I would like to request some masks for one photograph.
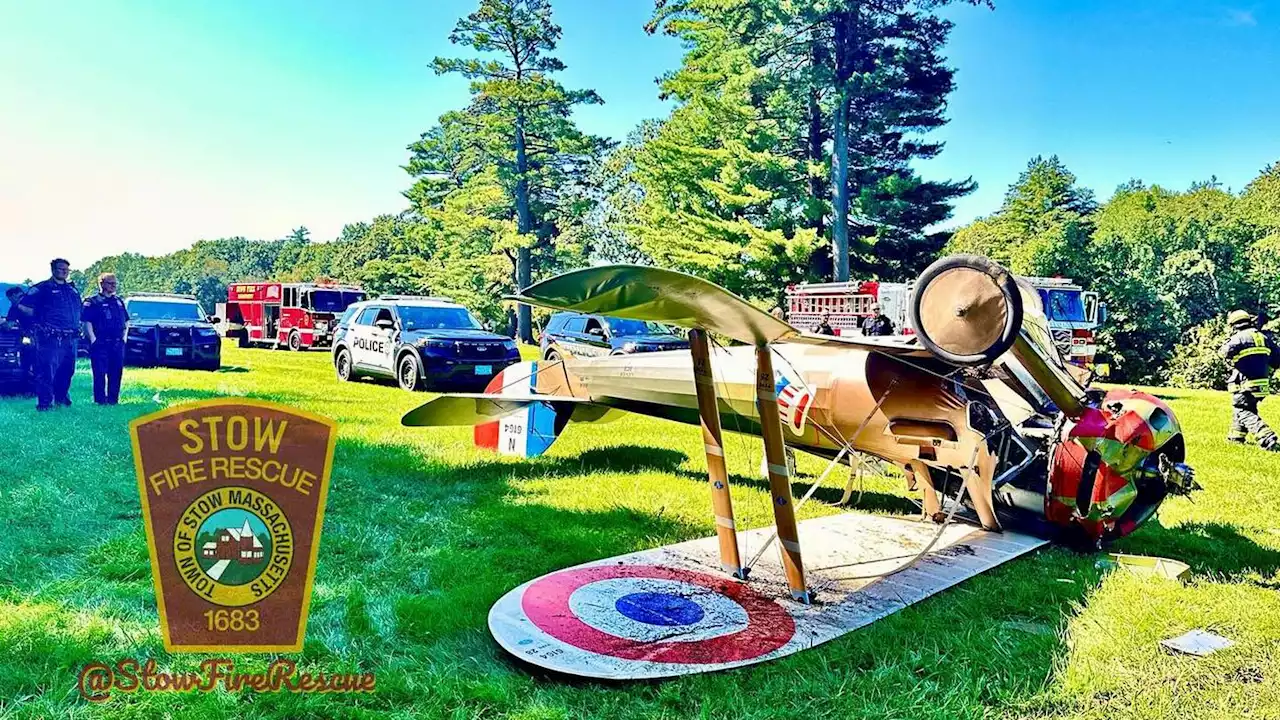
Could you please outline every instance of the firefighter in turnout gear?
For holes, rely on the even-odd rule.
[[[1271,370],[1280,367],[1280,346],[1270,336],[1256,329],[1255,318],[1246,311],[1236,309],[1227,318],[1234,333],[1218,352],[1234,367],[1228,385],[1233,394],[1233,417],[1232,428],[1227,439],[1232,442],[1243,444],[1249,434],[1253,435],[1259,446],[1268,451],[1280,452],[1280,439],[1258,414],[1258,407],[1261,400],[1272,392]]]

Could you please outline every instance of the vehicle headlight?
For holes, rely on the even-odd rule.
[[[21,344],[24,345],[31,345],[32,343],[31,338],[24,336],[21,340]]]
[[[196,331],[196,336],[203,339],[214,339],[218,337],[216,330],[209,328],[198,328]]]
[[[427,340],[422,343],[422,347],[445,350],[453,347],[455,341],[445,340]]]
[[[628,353],[633,353],[640,349],[640,345],[634,342],[626,342],[622,348],[623,352]]]
[[[128,331],[129,337],[141,339],[145,337],[146,333],[144,329],[130,327]]]
[[[509,352],[518,352],[518,348],[517,344],[513,341],[509,341],[502,342],[502,347]]]

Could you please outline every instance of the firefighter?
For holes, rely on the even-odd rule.
[[[880,304],[876,303],[871,306],[871,315],[863,319],[860,325],[863,336],[888,336],[893,335],[895,329],[892,321],[881,312]]]
[[[1271,392],[1271,370],[1280,367],[1280,347],[1273,339],[1256,328],[1255,318],[1246,311],[1236,310],[1229,314],[1228,322],[1234,333],[1218,352],[1234,367],[1228,386],[1233,394],[1232,405],[1234,409],[1232,427],[1227,440],[1243,445],[1251,432],[1261,448],[1274,452],[1280,452],[1280,439],[1258,414],[1259,401]]]
[[[113,273],[103,273],[99,278],[100,292],[83,303],[82,314],[90,347],[89,351],[92,368],[94,397],[95,403],[101,405],[117,405],[118,401],[124,356],[124,338],[127,322],[127,311],[123,302],[116,294],[118,281]]]
[[[22,299],[19,306],[31,323],[35,354],[35,374],[38,411],[47,411],[56,405],[71,406],[69,391],[75,368],[79,333],[81,328],[81,299],[79,291],[69,279],[70,269],[69,262],[60,258],[50,262],[51,278],[34,285]]]

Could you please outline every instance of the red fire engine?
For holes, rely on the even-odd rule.
[[[326,347],[330,345],[338,320],[351,304],[364,300],[367,294],[359,287],[324,283],[288,283],[263,282],[231,284],[228,289],[228,301],[220,315],[225,321],[225,337],[237,339],[241,348],[254,344],[265,344],[297,350],[313,347]]]
[[[911,334],[908,305],[913,283],[850,281],[851,282],[790,285],[786,291],[788,305],[786,317],[790,323],[804,330],[810,330],[817,326],[824,314],[828,315],[830,324],[837,335],[859,335],[858,323],[871,315],[870,306],[878,303],[882,314],[889,318],[898,334]],[[1097,293],[1085,291],[1080,285],[1063,278],[1021,277],[1036,292],[1055,342],[1067,362],[1094,370],[1103,377],[1109,373],[1108,365],[1095,363],[1097,329],[1106,319],[1106,308],[1099,303]]]

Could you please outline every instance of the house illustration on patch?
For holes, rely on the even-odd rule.
[[[262,543],[253,532],[247,518],[242,528],[223,528],[217,531],[216,541],[203,543],[201,553],[203,558],[234,561],[240,564],[253,564],[261,561],[264,557],[264,549]]]

